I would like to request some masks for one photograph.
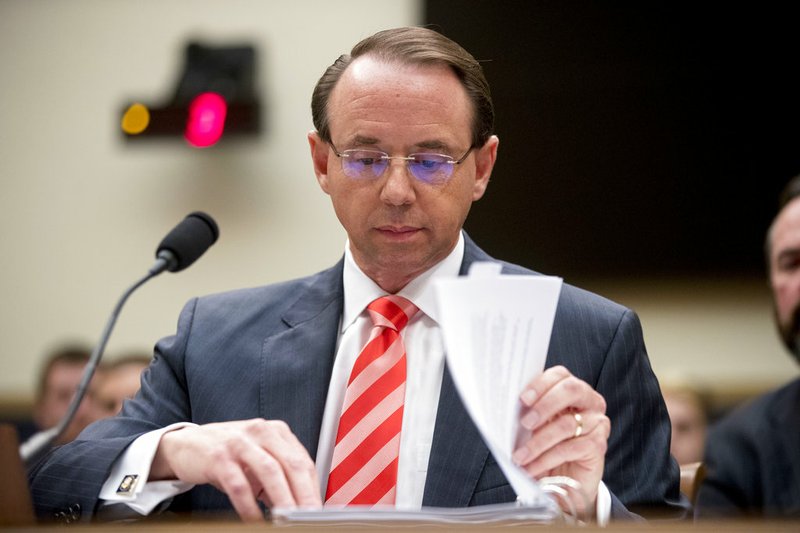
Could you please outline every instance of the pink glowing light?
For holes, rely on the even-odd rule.
[[[209,92],[198,95],[191,103],[189,109],[189,115],[184,136],[190,145],[197,147],[208,147],[214,145],[221,137],[223,133],[227,111],[227,105],[223,97],[216,93]]]

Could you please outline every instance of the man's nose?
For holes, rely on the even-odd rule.
[[[414,202],[416,198],[415,187],[415,179],[411,174],[405,160],[399,159],[393,159],[389,161],[389,165],[385,172],[385,181],[381,190],[381,200],[390,205],[406,205]]]

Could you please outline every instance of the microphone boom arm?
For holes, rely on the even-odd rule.
[[[144,276],[127,289],[117,303],[103,330],[100,341],[94,349],[86,366],[80,383],[66,414],[55,427],[36,433],[19,447],[20,456],[25,464],[29,465],[63,433],[72,420],[84,397],[121,310],[130,295],[139,287],[149,280],[165,271],[175,272],[185,269],[201,256],[219,237],[219,228],[211,216],[199,210],[188,215],[163,238],[156,251],[156,261]]]
[[[102,332],[99,343],[95,347],[85,368],[82,379],[65,415],[61,419],[57,425],[52,428],[38,432],[25,441],[19,448],[20,457],[26,465],[32,462],[64,432],[76,413],[88,389],[89,384],[103,355],[108,340],[123,306],[132,293],[146,282],[168,269],[176,260],[173,254],[168,250],[160,250],[157,259],[146,275],[137,281],[126,290],[118,301]]]

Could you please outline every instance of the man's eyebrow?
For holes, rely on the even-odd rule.
[[[441,141],[437,140],[427,140],[415,144],[417,146],[424,149],[439,150],[445,150],[449,148],[447,144]]]
[[[800,248],[796,247],[787,248],[780,251],[777,256],[777,261],[779,261],[800,256]]]
[[[364,136],[360,135],[356,135],[351,142],[355,145],[373,145],[378,144],[379,140],[377,138]]]
[[[447,151],[449,149],[449,145],[442,141],[434,139],[429,140],[424,140],[413,145],[419,149],[443,151]],[[363,146],[380,144],[380,140],[374,137],[361,135],[355,135],[348,144],[351,146]]]

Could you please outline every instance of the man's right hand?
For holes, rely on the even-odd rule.
[[[152,465],[149,480],[177,479],[194,484],[209,483],[227,494],[240,517],[246,521],[258,521],[264,518],[256,500],[260,500],[270,507],[321,507],[320,488],[314,463],[303,446],[283,421],[268,421],[261,418],[188,427],[163,434]]]

